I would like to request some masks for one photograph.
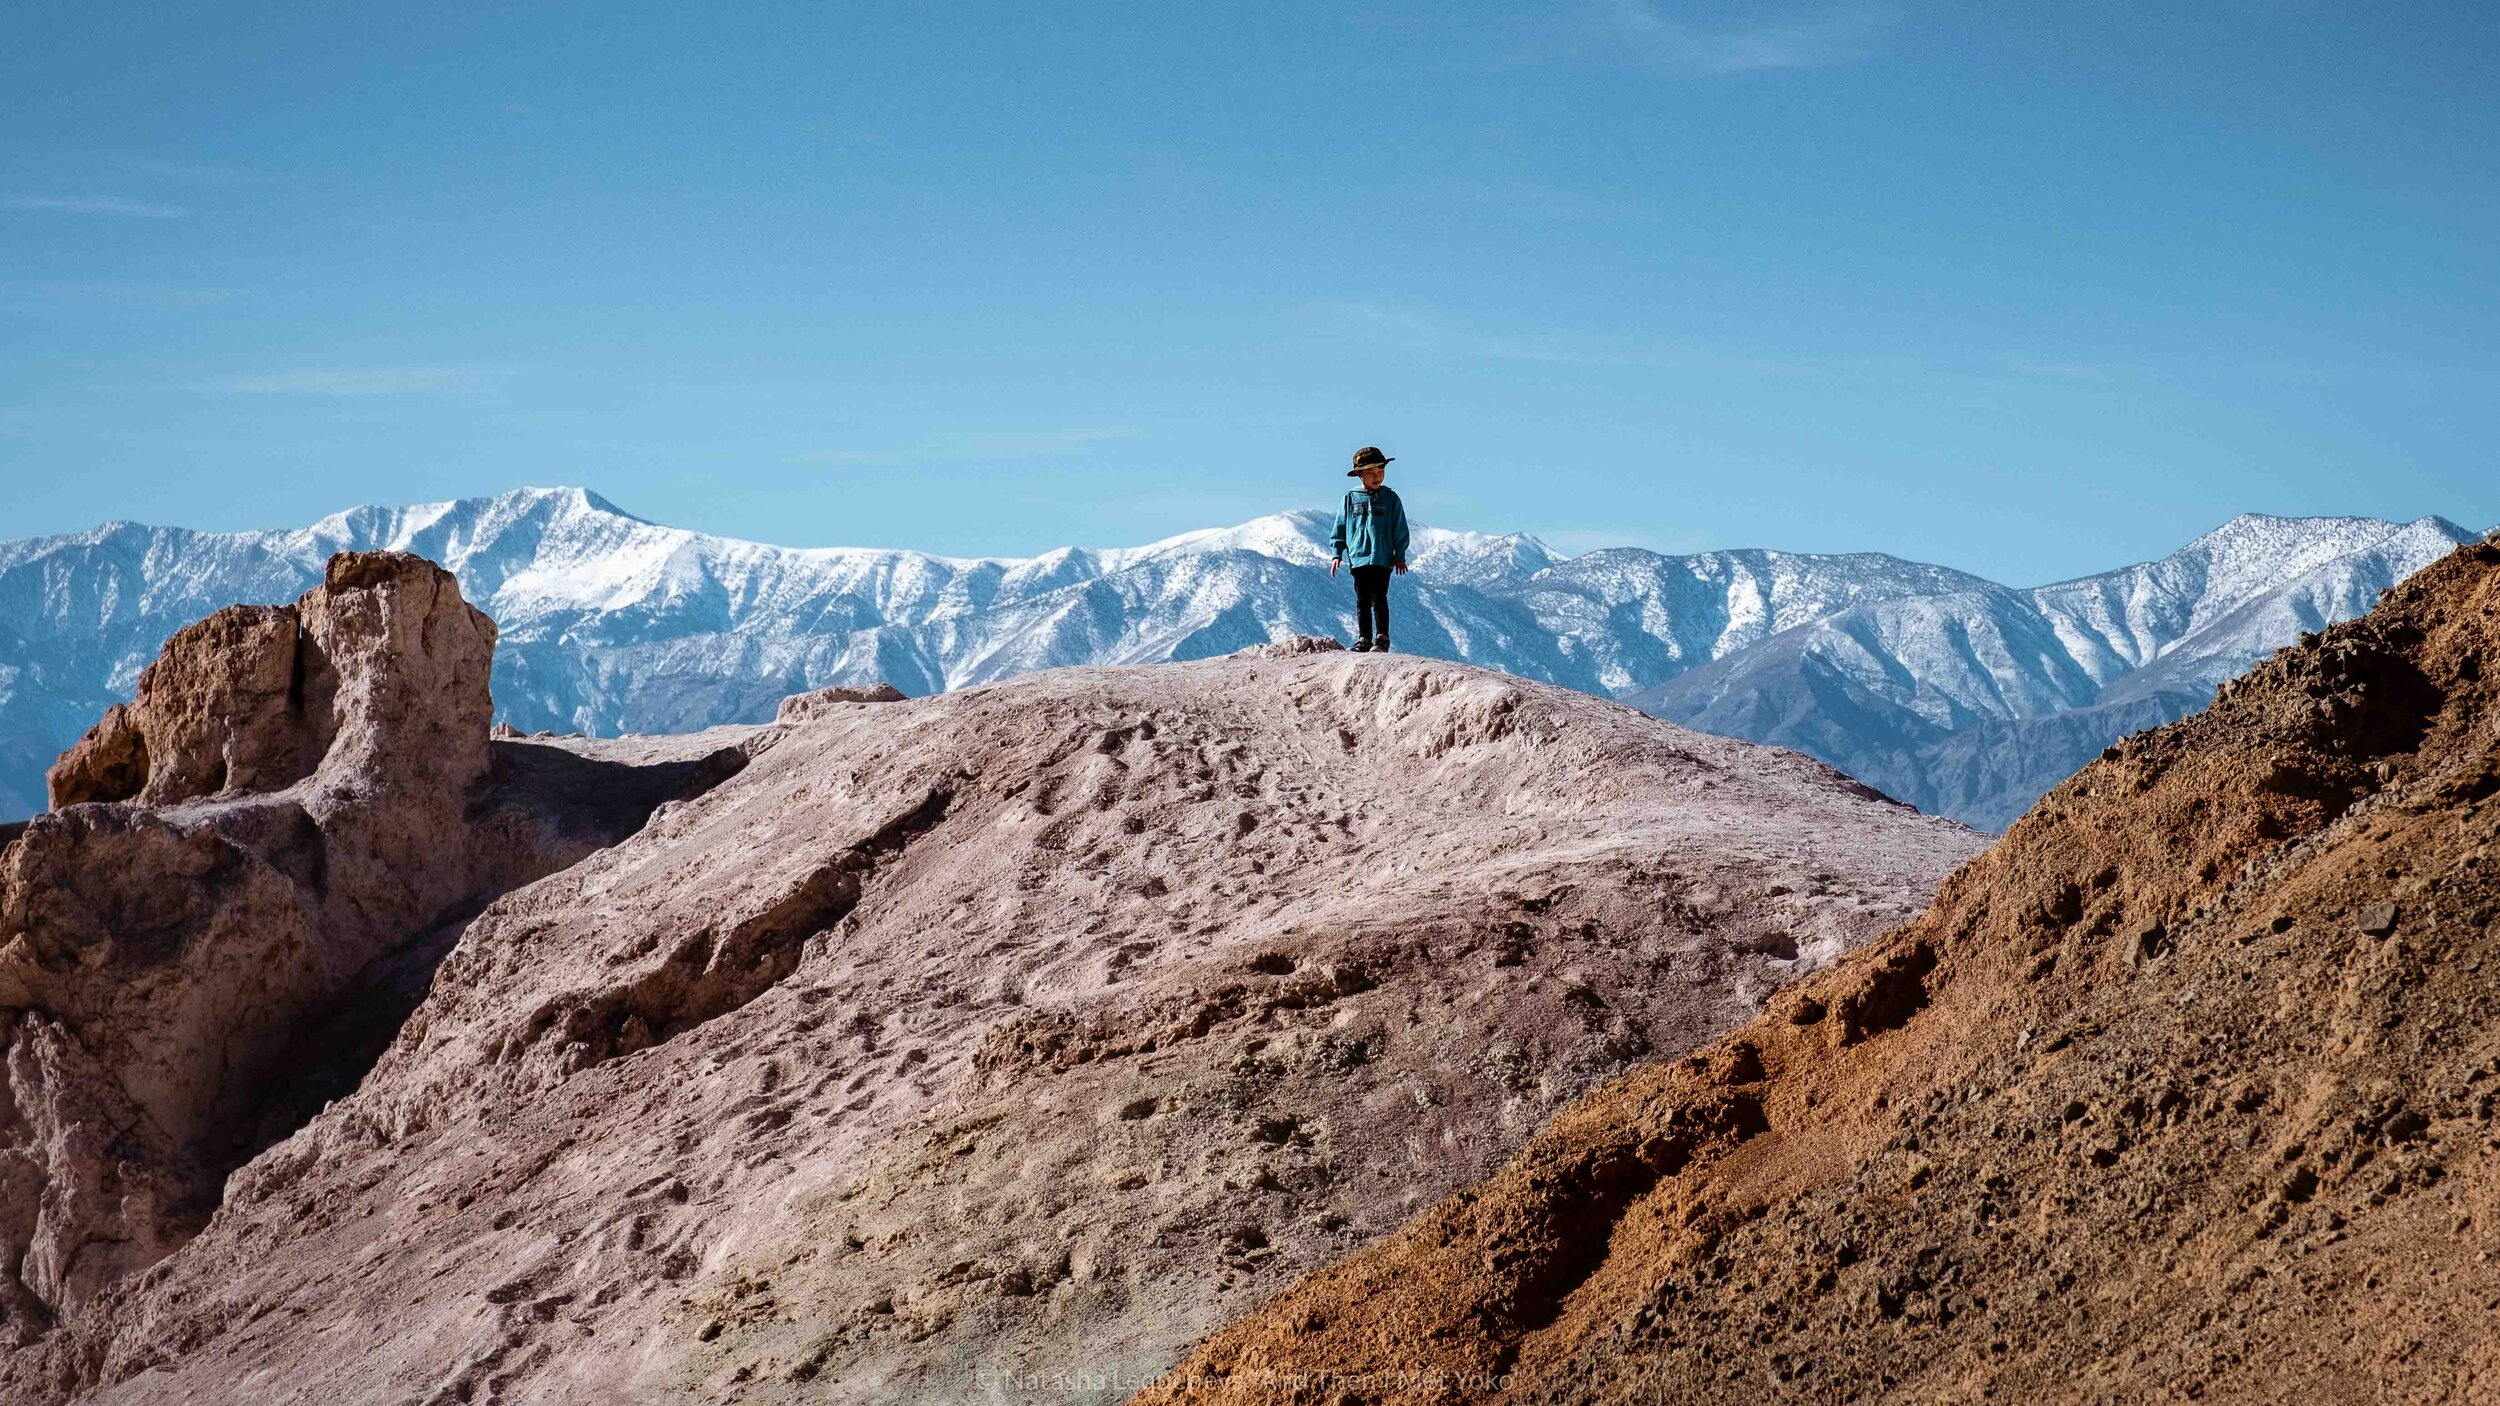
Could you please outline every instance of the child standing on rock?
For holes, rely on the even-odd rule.
[[[1405,573],[1409,534],[1407,519],[1397,493],[1384,486],[1386,465],[1393,461],[1374,446],[1357,450],[1348,476],[1361,479],[1362,487],[1346,494],[1332,534],[1331,577],[1342,564],[1350,568],[1357,601],[1357,627],[1354,652],[1386,651],[1390,648],[1388,586],[1392,572]]]

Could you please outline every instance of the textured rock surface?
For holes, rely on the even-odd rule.
[[[1727,1402],[2489,1401],[2500,1398],[2500,1111],[2500,546],[2465,548],[2398,589],[2369,618],[2309,638],[2226,688],[2209,712],[2111,751],[2051,794],[1990,852],[1953,877],[1921,919],[1781,994],[1763,1018],[1692,1058],[1631,1073],[1570,1109],[1498,1174],[1220,1332],[1146,1402]]]
[[[1906,917],[1979,842],[1967,830],[1886,804],[1806,758],[1684,732],[1601,700],[1444,663],[1323,651],[1129,669],[1060,671],[911,702],[831,708],[700,799],[665,805],[636,837],[498,900],[463,931],[426,997],[359,1089],[239,1170],[207,1231],[0,1364],[12,1400],[308,1402],[1106,1399],[1125,1387],[1059,1375],[1154,1370],[1242,1306],[1495,1167],[1576,1092],[1636,1062],[1675,1054],[1744,1018],[1778,984]]]
[[[487,742],[493,625],[463,602],[449,574],[413,556],[340,556],[324,584],[290,607],[230,609],[176,635],[127,708],[117,708],[53,772],[62,810],[35,818],[0,849],[0,1055],[8,1078],[0,1109],[0,1255],[8,1332],[23,1340],[182,1243],[207,1220],[229,1169],[349,1088],[416,996],[431,962],[487,899],[619,839],[706,769],[717,780],[755,739],[714,736],[676,744],[692,755],[659,762],[601,757],[601,747]]]
[[[451,574],[413,555],[378,552],[338,555],[327,566],[324,584],[291,606],[232,606],[174,634],[157,660],[141,673],[134,702],[116,707],[56,765],[48,781],[54,809],[83,802],[133,800],[159,807],[227,792],[270,793],[327,767],[336,794],[339,778],[355,776],[359,793],[390,789],[429,794],[466,787],[484,774],[491,707],[487,686],[497,635],[491,620],[465,603]]]
[[[309,774],[321,756],[316,723],[304,699],[306,679],[298,673],[301,611],[290,606],[232,606],[172,636],[157,660],[141,673],[135,701],[112,708],[89,734],[63,756],[47,778],[52,809],[93,801],[139,800],[161,806],[228,790],[255,792],[279,789]],[[481,658],[492,656],[492,629],[462,631]]]
[[[775,721],[783,723],[803,722],[827,715],[836,708],[847,705],[900,702],[906,696],[892,685],[880,682],[863,686],[835,686],[785,698],[779,706]]]

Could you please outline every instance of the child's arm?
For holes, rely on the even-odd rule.
[[[1401,571],[1405,569],[1410,537],[1408,523],[1401,498],[1392,498],[1396,506],[1390,544],[1393,564]]]
[[[1331,537],[1332,571],[1334,562],[1343,558],[1347,540],[1347,510],[1352,495],[1348,494],[1346,500],[1341,501],[1340,511],[1336,518]]]

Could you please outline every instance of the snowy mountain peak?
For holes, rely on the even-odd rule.
[[[2166,567],[2201,569],[2209,580],[2240,583],[2306,570],[2407,533],[2457,540],[2464,530],[2440,517],[2425,517],[2406,524],[2361,517],[2295,518],[2261,514],[2243,514],[2200,536],[2160,561],[2122,570],[2141,571]]]
[[[1416,529],[1409,563],[1414,571],[1456,581],[1531,577],[1567,559],[1535,537],[1526,533],[1492,534],[1425,527]]]
[[[2098,684],[2145,666],[2267,595],[2323,574],[2318,586],[2339,600],[2361,600],[2357,608],[2321,617],[2338,619],[2367,608],[2377,591],[2471,536],[2443,518],[2425,517],[2406,524],[2359,517],[2294,518],[2243,513],[2163,558],[2043,587],[2028,593],[2068,649]],[[2392,578],[2390,562],[2405,564]]]
[[[1131,547],[1063,547],[1031,557],[953,558],[903,549],[767,546],[649,522],[580,487],[548,487],[422,505],[356,507],[295,530],[216,534],[119,522],[72,535],[0,544],[0,818],[35,807],[43,766],[132,685],[167,634],[224,604],[293,600],[338,550],[413,550],[445,564],[503,631],[492,689],[501,721],[611,736],[769,717],[784,694],[877,678],[923,694],[1058,665],[1200,658],[1291,634],[1346,634],[1350,592],[1325,574],[1333,509],[1294,510]],[[2299,519],[2244,515],[2159,560],[2027,591],[1880,553],[1808,554],[1744,548],[1678,556],[1620,547],[1566,557],[1533,537],[1418,526],[1395,608],[1399,646],[1603,694],[1630,694],[1707,727],[1805,749],[1916,801],[1961,803],[1880,769],[1933,736],[2135,699],[2173,710],[2300,630],[2365,610],[2378,591],[2471,535],[2442,520]]]
[[[1261,517],[1232,527],[1199,530],[1170,537],[1136,548],[1107,550],[1098,554],[1113,570],[1176,553],[1246,551],[1305,564],[1326,564],[1333,514],[1315,510],[1295,510]]]

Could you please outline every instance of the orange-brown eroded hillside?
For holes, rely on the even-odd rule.
[[[2500,830],[2500,546],[2468,547],[2389,594],[2373,615],[2304,641],[2227,688],[2208,713],[2110,750],[1947,883],[1926,915],[1776,997],[1761,1018],[1692,1057],[1627,1073],[1566,1110],[1499,1172],[1217,1333],[1141,1401],[1967,1402],[2500,1401],[2500,941],[2493,838]]]

